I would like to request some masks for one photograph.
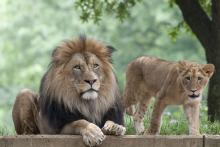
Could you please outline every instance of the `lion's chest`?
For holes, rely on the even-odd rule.
[[[98,123],[98,124],[100,123],[102,118],[105,111],[100,109],[101,108],[93,107],[84,107],[86,108],[81,108],[77,110],[87,119],[87,120],[96,124]]]

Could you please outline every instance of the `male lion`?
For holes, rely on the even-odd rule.
[[[140,57],[130,63],[127,70],[126,77],[126,85],[124,95],[124,101],[126,110],[128,114],[133,115],[135,128],[137,134],[145,133],[146,134],[158,134],[160,131],[161,117],[164,110],[168,105],[183,105],[188,122],[189,130],[189,134],[199,134],[199,108],[200,102],[202,98],[202,93],[209,80],[213,73],[215,68],[213,64],[207,64],[203,65],[190,62],[186,61],[181,61],[177,63],[163,60],[153,57],[149,57],[145,56],[144,57]],[[152,96],[156,97],[156,99],[153,111],[149,129],[144,132],[144,125],[143,121],[145,112]],[[134,110],[136,107],[136,111]]]
[[[82,135],[84,143],[89,146],[99,145],[105,138],[104,134],[115,135],[122,135],[126,132],[123,126],[123,112],[121,100],[116,79],[114,75],[111,60],[112,47],[108,47],[101,43],[91,39],[87,39],[81,36],[77,39],[67,41],[57,47],[52,54],[52,61],[48,70],[42,78],[39,95],[27,89],[21,91],[16,98],[16,99],[13,109],[13,119],[16,131],[19,134],[78,134]]]

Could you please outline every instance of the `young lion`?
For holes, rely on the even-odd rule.
[[[27,89],[20,92],[17,97],[13,109],[13,119],[16,131],[19,134],[81,134],[86,145],[93,146],[101,144],[105,138],[104,134],[117,135],[123,135],[125,132],[125,127],[123,127],[123,110],[117,82],[112,67],[111,60],[112,47],[108,47],[101,43],[92,39],[88,39],[82,35],[82,37],[64,42],[55,49],[52,55],[52,60],[49,69],[42,78],[39,95]]]
[[[137,134],[145,133],[146,134],[158,134],[160,131],[161,117],[164,110],[168,105],[183,105],[184,110],[187,117],[189,128],[189,134],[199,134],[199,108],[200,102],[202,98],[202,93],[209,80],[213,73],[215,68],[213,64],[207,64],[203,65],[190,62],[186,61],[181,61],[177,63],[163,60],[153,57],[144,56],[138,58],[130,63],[127,70],[126,75],[126,85],[124,95],[124,103],[126,110],[128,114],[133,115],[135,128]],[[156,97],[156,99],[153,111],[149,129],[144,132],[144,125],[143,121],[145,112],[152,96]],[[134,113],[134,108],[137,110]]]

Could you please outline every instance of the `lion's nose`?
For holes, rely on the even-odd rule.
[[[97,80],[98,79],[94,79],[92,80],[84,80],[85,82],[91,85],[93,85]]]
[[[192,93],[193,91],[193,93],[197,91],[198,90],[191,90]]]

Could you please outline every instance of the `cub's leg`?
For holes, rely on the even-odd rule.
[[[144,133],[146,134],[150,134],[155,135],[153,134],[158,134],[160,133],[160,129],[161,123],[162,114],[166,107],[167,106],[163,100],[163,99],[158,98],[155,103],[154,106],[153,113],[152,111],[152,116],[149,129]]]
[[[124,104],[126,111],[126,112],[128,115],[132,115],[134,119],[134,125],[136,133],[137,134],[142,134],[144,131],[144,115],[146,111],[147,107],[148,104],[151,97],[148,92],[144,91],[146,90],[145,82],[144,84],[142,77],[138,75],[136,75],[136,73],[131,72],[127,72],[127,76],[126,77],[127,81],[124,94],[123,101],[124,99]]]
[[[139,98],[138,100],[139,97],[137,93],[137,90],[134,90],[132,86],[131,88],[128,84],[130,83],[129,80],[127,84],[126,82],[126,86],[124,91],[123,100],[123,104],[125,105],[123,105],[126,110],[126,112],[128,115],[132,115],[136,112],[135,111],[136,104],[138,104]]]
[[[38,111],[37,107],[38,99],[38,95],[30,90],[28,89],[23,89],[17,96],[13,108],[12,115],[15,128],[17,134],[38,134],[40,133],[38,128],[37,125],[37,119]]]
[[[188,121],[189,133],[191,135],[198,135],[200,134],[199,129],[199,109],[200,103],[195,103],[193,104],[186,104],[183,106],[184,108],[185,113]]]
[[[134,105],[129,106],[131,107],[126,108],[126,114],[132,116],[134,115],[138,106],[138,104]]]
[[[126,110],[127,114],[132,115],[134,114],[134,105],[138,104],[138,103],[142,98],[146,88],[144,80],[142,76],[141,77],[142,72],[141,74],[142,71],[135,71],[138,69],[134,67],[136,66],[128,66],[128,69],[126,73],[126,83],[124,92],[123,97],[123,105]]]
[[[134,127],[137,135],[138,134],[143,134],[145,129],[144,126],[144,116],[147,109],[147,107],[149,103],[151,97],[150,96],[146,96],[146,97],[142,99],[139,103],[136,108],[137,108],[135,113],[133,117],[134,119]]]
[[[81,119],[68,124],[64,126],[61,132],[61,134],[77,134],[82,135],[84,143],[89,146],[95,146],[101,144],[102,142],[105,138],[105,136],[100,128],[94,124],[82,119]]]

